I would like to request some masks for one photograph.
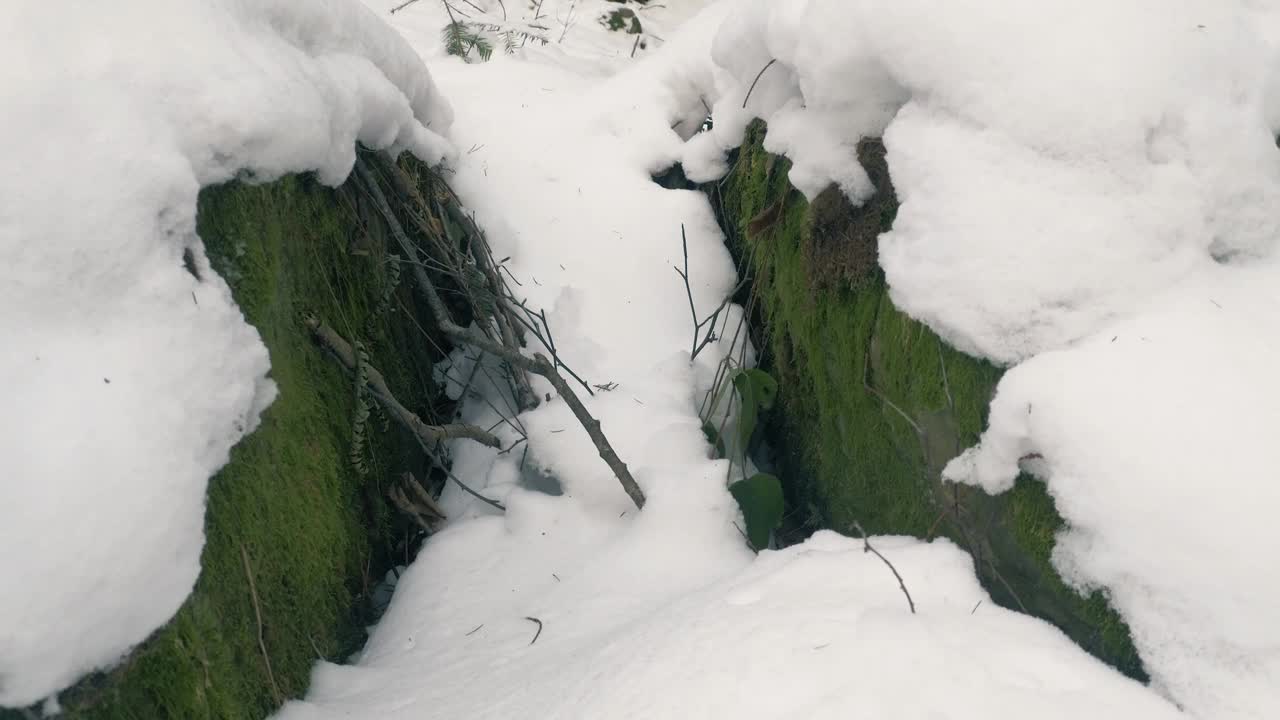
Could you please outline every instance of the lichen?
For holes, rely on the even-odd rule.
[[[1090,652],[1137,679],[1145,676],[1126,627],[1100,592],[1082,596],[1059,578],[1050,559],[1062,522],[1043,483],[1024,476],[1011,491],[998,496],[941,481],[942,465],[979,438],[1001,369],[948,347],[929,329],[893,307],[884,276],[874,262],[877,236],[890,227],[898,207],[880,143],[871,139],[859,144],[859,156],[877,192],[857,209],[832,187],[810,203],[785,180],[789,162],[763,151],[764,124],[751,125],[726,180],[706,186],[744,273],[751,276],[756,305],[754,320],[765,366],[780,382],[779,408],[769,429],[793,524],[783,536],[795,541],[819,526],[854,535],[855,522],[872,532],[948,538],[970,551],[980,580],[998,604],[1049,620]]]

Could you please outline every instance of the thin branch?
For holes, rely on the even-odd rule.
[[[536,623],[538,627],[533,639],[530,641],[529,645],[533,645],[539,637],[543,629],[543,622],[537,618],[533,617],[525,617],[526,620]]]
[[[393,14],[402,9],[418,1],[419,0],[406,0],[406,1],[390,10],[388,14]]]
[[[674,268],[678,275],[683,279],[692,319],[695,326],[693,344],[691,347],[691,360],[696,355],[697,343],[697,333],[700,326],[698,321],[696,309],[692,294],[689,276],[688,260],[687,237],[684,224],[682,222],[681,229],[683,258],[684,270],[682,271],[678,268]]]
[[[954,415],[955,409],[955,404],[950,388],[945,359],[943,351],[941,338],[937,338],[937,347],[944,390],[948,404],[948,408]]]
[[[474,497],[495,508],[504,512],[506,511],[506,506],[495,500],[490,499],[472,488],[456,476],[439,458],[434,451],[428,450],[427,453],[436,467],[447,474],[445,475],[463,490]]]
[[[443,425],[428,425],[417,415],[402,405],[393,395],[387,385],[384,376],[375,368],[370,365],[367,369],[367,385],[372,393],[397,421],[408,429],[423,443],[433,444],[445,439],[469,439],[488,447],[501,448],[502,441],[492,434],[476,426],[462,423],[455,423]],[[355,352],[349,343],[335,331],[313,316],[306,316],[303,321],[315,338],[322,344],[350,371],[354,371],[356,364]]]
[[[854,526],[862,536],[864,543],[864,552],[870,552],[874,554],[890,569],[897,580],[902,591],[909,605],[910,610],[912,614],[916,613],[914,603],[909,593],[901,576],[891,562],[877,550],[871,546],[868,535],[859,523],[855,521]]]
[[[925,433],[918,423],[909,415],[895,404],[885,395],[871,385],[869,381],[870,369],[870,352],[868,351],[864,360],[864,377],[863,381],[864,389],[871,393],[896,412],[914,429],[918,436],[922,437]]]
[[[753,81],[743,101],[742,107],[744,110],[747,106],[747,103],[756,85],[766,70],[776,62],[776,58],[769,61],[759,72]]]
[[[536,353],[529,357],[512,348],[495,341],[472,328],[463,328],[455,322],[426,272],[420,265],[410,264],[417,286],[423,295],[441,330],[456,341],[466,343],[506,361],[509,366],[539,375],[547,379],[570,408],[591,439],[601,457],[611,469],[627,494],[640,509],[644,506],[645,496],[626,465],[618,456],[601,429],[600,422],[592,416],[553,364],[542,354]],[[355,169],[365,184],[375,204],[384,217],[392,234],[410,261],[418,258],[418,249],[407,236],[366,165],[358,158]]]
[[[256,618],[258,643],[261,652],[276,704],[281,705],[284,700],[274,677],[270,659],[265,642],[263,619],[259,600],[249,558],[244,544],[240,542],[240,548],[245,571],[248,581],[253,606]]]

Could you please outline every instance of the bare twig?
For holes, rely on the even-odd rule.
[[[308,638],[313,649],[316,654],[317,658],[322,661],[327,661],[327,659],[324,655],[320,650],[316,642],[314,637],[309,634]],[[207,672],[207,663],[206,665],[206,674]],[[208,681],[205,682],[208,684]]]
[[[626,493],[638,507],[643,507],[646,498],[626,465],[618,456],[601,429],[600,422],[593,417],[551,361],[539,352],[530,357],[471,328],[464,328],[455,322],[425,270],[421,265],[410,263],[417,287],[424,297],[441,331],[458,342],[462,342],[502,359],[512,368],[540,375],[549,381],[574,414],[596,447],[598,453],[614,473]],[[419,250],[407,235],[365,163],[358,159],[355,168],[379,211],[383,215],[392,234],[410,260],[418,260]],[[591,388],[584,383],[589,393]]]
[[[563,27],[562,32],[557,42],[562,43],[566,34],[568,29],[574,24],[574,16],[576,8],[576,0],[571,3],[567,16],[561,21],[558,15],[556,20],[560,20]]]
[[[386,221],[393,235],[410,262],[416,283],[425,296],[427,286],[435,294],[434,286],[419,260],[419,249],[408,236],[394,214],[372,172],[362,160],[358,158],[355,169],[362,182],[367,193]],[[536,400],[529,386],[523,368],[512,367],[512,374],[515,386],[513,390],[520,409],[530,409],[536,406]],[[426,207],[426,200],[419,195],[402,171],[391,174],[402,188],[422,206]],[[457,327],[441,301],[439,306],[432,305],[432,313],[440,320],[447,320],[450,325]],[[503,343],[514,345],[516,340],[507,328],[500,333]],[[465,270],[459,267],[450,274],[458,278],[464,277]],[[477,254],[477,263],[488,276],[481,254]],[[442,244],[448,256],[456,243]],[[421,225],[421,229],[429,236],[433,233],[429,226]],[[442,233],[448,234],[448,225],[442,223]],[[475,298],[470,297],[473,308],[478,304]],[[497,318],[500,329],[505,328],[501,320]],[[470,287],[463,283],[469,295]]]
[[[754,90],[756,85],[766,70],[776,62],[776,58],[769,61],[759,72],[755,78],[743,100],[742,108],[745,109],[750,96]]]
[[[390,10],[388,14],[393,14],[402,9],[418,1],[419,0],[406,0],[406,1]]]
[[[876,555],[891,571],[897,580],[902,591],[909,605],[910,610],[912,614],[916,613],[914,603],[909,593],[901,576],[891,562],[870,544],[868,535],[859,523],[855,521],[853,525],[860,533],[864,542],[864,552],[870,552]]]
[[[951,391],[946,366],[945,358],[943,354],[942,341],[938,337],[937,346],[944,390],[948,404],[948,408],[954,415],[955,409],[955,404]]]
[[[265,642],[263,622],[261,608],[247,551],[242,542],[240,548],[253,606],[255,612],[257,628],[257,639],[273,694],[275,702],[279,705],[283,703],[283,698],[274,676],[270,659]]]
[[[489,447],[500,448],[502,444],[499,438],[477,426],[460,423],[441,425],[428,425],[417,415],[403,406],[390,391],[383,376],[377,369],[370,366],[367,370],[368,386],[374,396],[391,414],[394,418],[413,433],[421,442],[432,445],[444,439],[469,439]],[[350,344],[335,331],[313,316],[306,316],[304,322],[313,335],[351,372],[356,368],[356,355]]]
[[[869,381],[870,369],[870,351],[868,350],[864,359],[864,377],[863,381],[864,389],[878,398],[889,407],[897,413],[914,429],[918,436],[923,437],[925,433],[918,423],[909,415],[895,404],[884,394],[872,386]]]
[[[694,326],[691,350],[691,362],[709,344],[719,339],[715,332],[720,315],[730,303],[732,299],[748,282],[745,278],[723,299],[710,316],[702,320],[698,319],[696,307],[692,295],[688,257],[687,236],[685,226],[681,224],[683,271],[679,268],[673,266],[674,270],[683,280]],[[699,342],[699,336],[703,327],[708,328],[705,335]]]
[[[434,451],[428,450],[427,453],[436,467],[447,474],[445,475],[467,493],[487,504],[499,510],[505,512],[506,508],[503,504],[495,500],[490,499],[472,488],[456,476],[441,460]]]
[[[543,629],[543,622],[537,618],[533,617],[525,617],[524,619],[528,620],[537,624],[537,630],[529,645],[533,645],[539,637]]]
[[[434,532],[439,523],[447,519],[446,513],[411,472],[406,472],[401,475],[401,483],[391,485],[387,494],[399,509],[414,520],[421,528],[429,533]]]

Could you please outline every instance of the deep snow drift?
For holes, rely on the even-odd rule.
[[[206,482],[274,397],[265,347],[231,300],[228,286],[210,270],[194,228],[197,190],[245,170],[263,178],[314,168],[326,183],[344,180],[354,161],[354,143],[406,148],[429,160],[441,159],[451,115],[415,52],[366,10],[351,2],[141,0],[61,6],[25,0],[8,4],[0,33],[0,143],[11,169],[0,181],[0,367],[7,410],[0,419],[0,706],[29,704],[68,685],[84,672],[110,664],[172,616],[190,591],[199,572]]]

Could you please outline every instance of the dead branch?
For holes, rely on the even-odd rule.
[[[460,250],[460,244],[452,237],[447,220],[451,219],[465,230],[470,228],[468,248],[491,296],[500,299],[506,286],[496,271],[487,241],[472,217],[467,217],[452,204],[445,205],[438,201],[434,203],[439,220],[430,215],[430,204],[404,170],[392,164],[389,176],[397,192],[415,205],[421,212],[409,215],[420,232],[432,242],[437,252],[451,263],[444,271],[459,282],[471,307],[482,317],[490,317],[498,330],[495,337],[488,322],[478,323],[484,333],[511,347],[518,347],[524,344],[523,331],[515,323],[514,311],[500,301],[495,302],[493,311],[489,313],[485,303],[481,303],[468,279],[470,268]],[[537,401],[524,371],[512,367],[509,379],[513,396],[521,410],[536,407]],[[357,168],[369,194],[384,216],[390,211],[371,171],[358,162]],[[456,200],[456,194],[440,180],[452,199]]]
[[[477,426],[460,423],[441,425],[428,425],[417,415],[403,406],[390,391],[382,374],[376,368],[368,367],[368,386],[374,396],[390,413],[397,421],[408,429],[424,444],[433,445],[444,439],[469,439],[489,447],[501,448],[502,444],[499,438]],[[354,371],[356,364],[355,352],[349,343],[335,331],[313,316],[306,316],[304,322],[315,338],[323,345],[350,371]]]
[[[912,614],[916,614],[914,603],[909,593],[901,576],[891,562],[877,550],[871,546],[868,535],[859,523],[855,521],[854,526],[862,536],[864,543],[864,552],[870,552],[876,555],[891,571],[897,580],[902,591],[909,605],[910,610]]]
[[[433,497],[425,490],[412,473],[406,472],[401,475],[401,483],[391,485],[388,489],[388,496],[401,511],[410,517],[425,531],[434,532],[440,523],[447,519],[446,514]]]
[[[525,617],[524,619],[528,620],[537,624],[537,630],[534,636],[529,645],[533,645],[539,637],[543,629],[543,622],[537,618],[533,617]]]
[[[497,342],[473,328],[464,328],[455,322],[425,270],[417,261],[419,257],[418,248],[407,235],[392,211],[376,181],[363,161],[357,159],[356,171],[395,238],[410,261],[416,285],[426,300],[442,332],[454,339],[496,356],[512,367],[541,376],[548,380],[570,408],[593,442],[600,456],[614,473],[624,490],[637,506],[642,508],[645,501],[644,494],[601,430],[600,423],[589,412],[553,364],[542,354],[534,353],[532,357],[525,356],[516,349]]]
[[[419,0],[406,0],[406,1],[395,7],[390,10],[389,13],[393,14],[402,9],[418,1]]]
[[[499,510],[505,512],[506,508],[503,504],[495,500],[490,499],[472,488],[456,476],[444,463],[432,449],[426,449],[428,456],[436,467],[445,473],[448,478],[450,479],[463,490],[474,497]]]
[[[270,659],[265,642],[263,621],[260,604],[248,555],[245,546],[241,543],[240,548],[245,571],[248,581],[253,606],[256,618],[258,642],[272,690],[274,699],[277,705],[281,705],[284,700],[274,677]]]

